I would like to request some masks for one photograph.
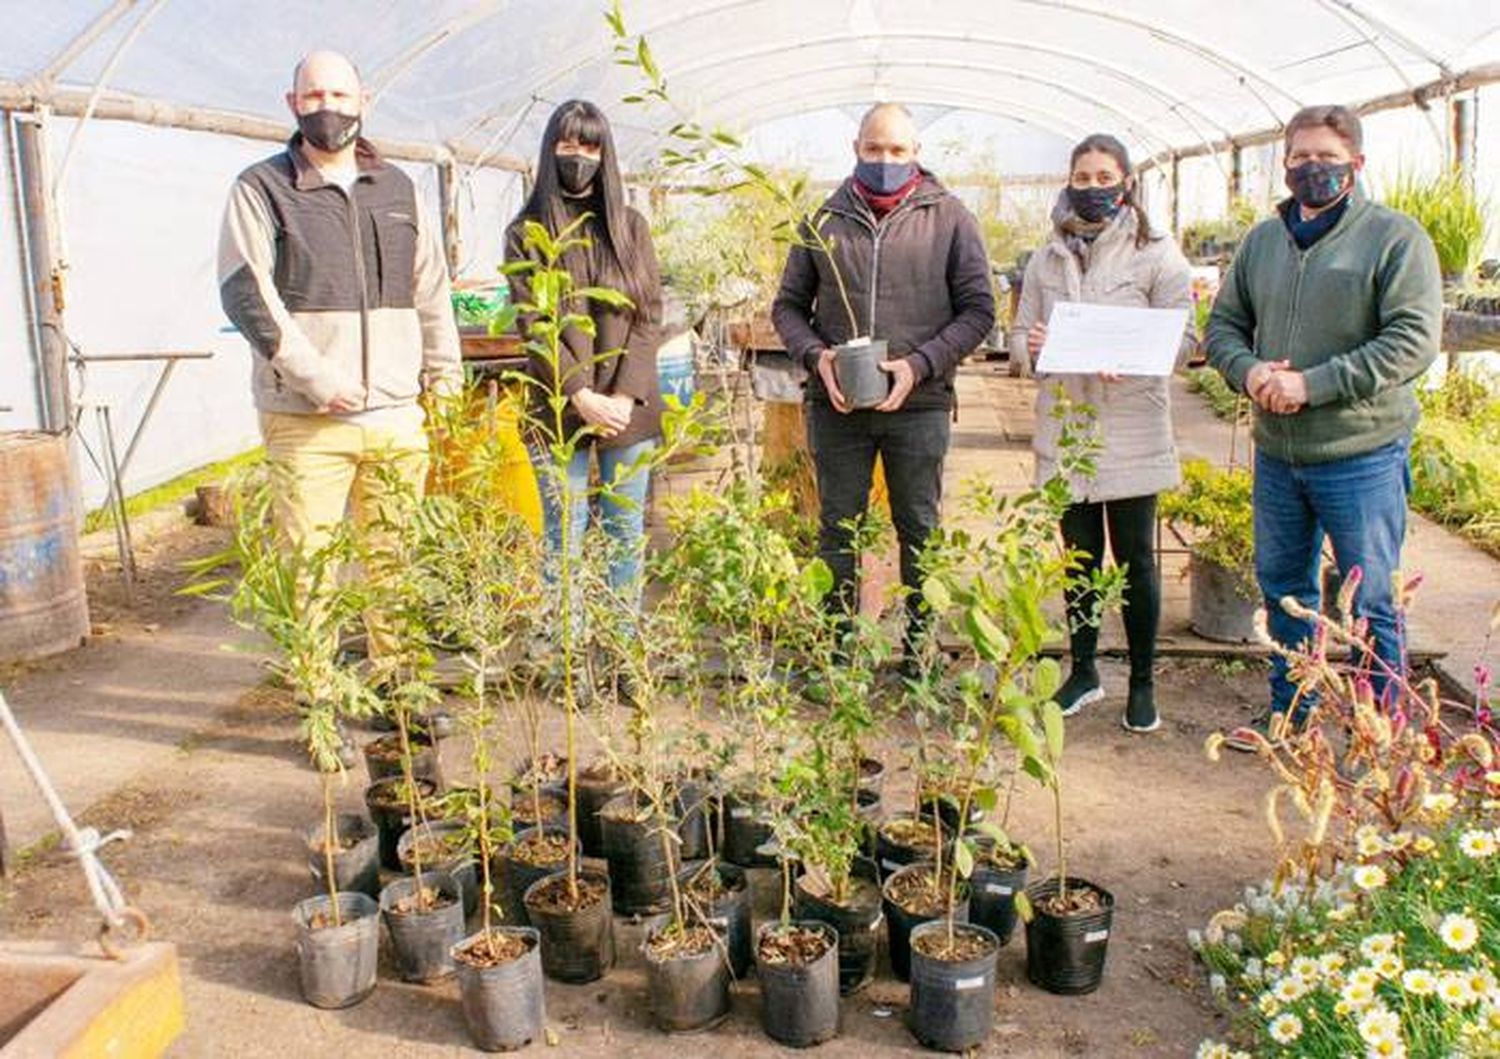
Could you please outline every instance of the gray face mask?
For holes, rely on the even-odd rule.
[[[341,150],[356,139],[360,132],[361,120],[360,115],[348,115],[326,109],[322,109],[297,116],[298,127],[305,142],[319,150],[331,153]]]

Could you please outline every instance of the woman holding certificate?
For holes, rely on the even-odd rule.
[[[1177,485],[1181,476],[1172,430],[1167,376],[1119,375],[1098,371],[1039,376],[1034,444],[1037,482],[1048,480],[1057,468],[1060,425],[1052,415],[1059,386],[1072,402],[1092,406],[1099,447],[1095,477],[1070,481],[1075,501],[1063,517],[1061,529],[1067,545],[1086,554],[1089,571],[1102,565],[1106,539],[1115,563],[1127,570],[1123,615],[1130,658],[1129,690],[1121,724],[1130,732],[1147,733],[1160,727],[1154,699],[1153,673],[1160,608],[1160,584],[1154,551],[1157,493]],[[1035,363],[1047,341],[1047,321],[1058,302],[1137,308],[1176,308],[1190,306],[1190,267],[1173,239],[1152,229],[1137,199],[1136,183],[1126,148],[1114,137],[1096,133],[1072,150],[1069,181],[1053,209],[1054,232],[1050,242],[1033,254],[1026,270],[1009,346]],[[1072,593],[1066,601],[1071,633],[1071,672],[1056,698],[1067,716],[1105,697],[1096,662],[1098,635],[1090,593]],[[1100,363],[1108,363],[1108,350],[1100,350]]]

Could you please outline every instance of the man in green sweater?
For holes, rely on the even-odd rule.
[[[1369,201],[1356,183],[1364,164],[1360,120],[1344,106],[1317,106],[1300,110],[1286,126],[1285,177],[1292,196],[1244,238],[1214,307],[1205,336],[1209,359],[1231,385],[1254,401],[1255,481],[1253,493],[1256,575],[1268,612],[1269,632],[1277,642],[1293,648],[1312,636],[1312,625],[1285,612],[1280,601],[1289,595],[1311,610],[1318,609],[1320,552],[1326,532],[1343,577],[1360,570],[1354,613],[1366,620],[1374,651],[1369,663],[1376,695],[1387,695],[1392,676],[1404,671],[1404,645],[1392,587],[1405,531],[1411,433],[1420,413],[1413,387],[1439,351],[1442,309],[1441,275],[1432,242],[1415,220]],[[1275,731],[1297,696],[1284,659],[1276,658],[1270,680],[1271,712],[1256,725],[1263,734]],[[1230,745],[1253,750],[1256,739],[1230,739]]]

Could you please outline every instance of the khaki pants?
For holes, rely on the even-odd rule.
[[[286,473],[276,475],[275,514],[280,534],[288,547],[310,553],[328,542],[333,527],[348,515],[362,532],[378,521],[394,521],[396,514],[388,509],[392,499],[390,484],[381,477],[394,471],[413,496],[421,496],[427,469],[427,439],[419,417],[413,417],[412,425],[361,425],[336,416],[262,412],[259,419],[268,459]],[[393,648],[391,636],[375,615],[365,614],[370,656],[374,660]],[[378,566],[379,540],[367,538]],[[367,576],[378,577],[378,568],[365,571]]]

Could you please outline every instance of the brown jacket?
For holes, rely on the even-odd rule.
[[[821,350],[863,335],[889,341],[888,357],[904,357],[912,365],[917,383],[902,409],[947,408],[953,404],[953,382],[959,363],[979,346],[994,325],[995,311],[987,254],[975,217],[934,178],[924,171],[924,181],[879,222],[847,178],[818,211],[822,235],[830,241],[856,320],[852,329],[827,255],[798,245],[790,250],[771,315],[789,354],[809,370],[808,400],[829,401],[816,368],[815,357]]]
[[[628,210],[633,237],[644,250],[643,259],[647,270],[645,303],[627,311],[591,301],[587,310],[596,328],[592,337],[575,327],[564,331],[558,367],[563,375],[562,391],[570,396],[584,387],[605,395],[628,394],[635,402],[629,424],[619,435],[607,439],[589,435],[586,442],[606,448],[621,448],[658,436],[663,405],[656,361],[662,314],[662,295],[658,267],[648,222],[637,210]],[[538,426],[550,435],[554,415],[547,399],[552,391],[551,367],[543,357],[532,354],[529,372],[541,384],[530,387],[529,415],[534,431]],[[506,261],[526,260],[523,219],[517,218],[506,231]],[[575,287],[612,284],[593,273],[592,263],[575,266],[572,278]],[[520,304],[531,299],[526,272],[510,275],[512,302]],[[563,430],[570,437],[584,424],[570,403],[565,410]],[[524,334],[529,324],[523,316],[518,325]],[[597,356],[593,366],[580,368]],[[579,254],[581,262],[590,256]]]
[[[444,256],[436,232],[424,221],[411,180],[361,139],[357,145],[358,177],[350,193],[325,181],[300,151],[300,133],[291,137],[286,150],[244,170],[231,190],[220,237],[218,267],[222,308],[254,349],[252,384],[256,407],[269,412],[314,413],[342,389],[362,389],[366,409],[410,404],[425,385],[441,390],[455,390],[463,379]]]

